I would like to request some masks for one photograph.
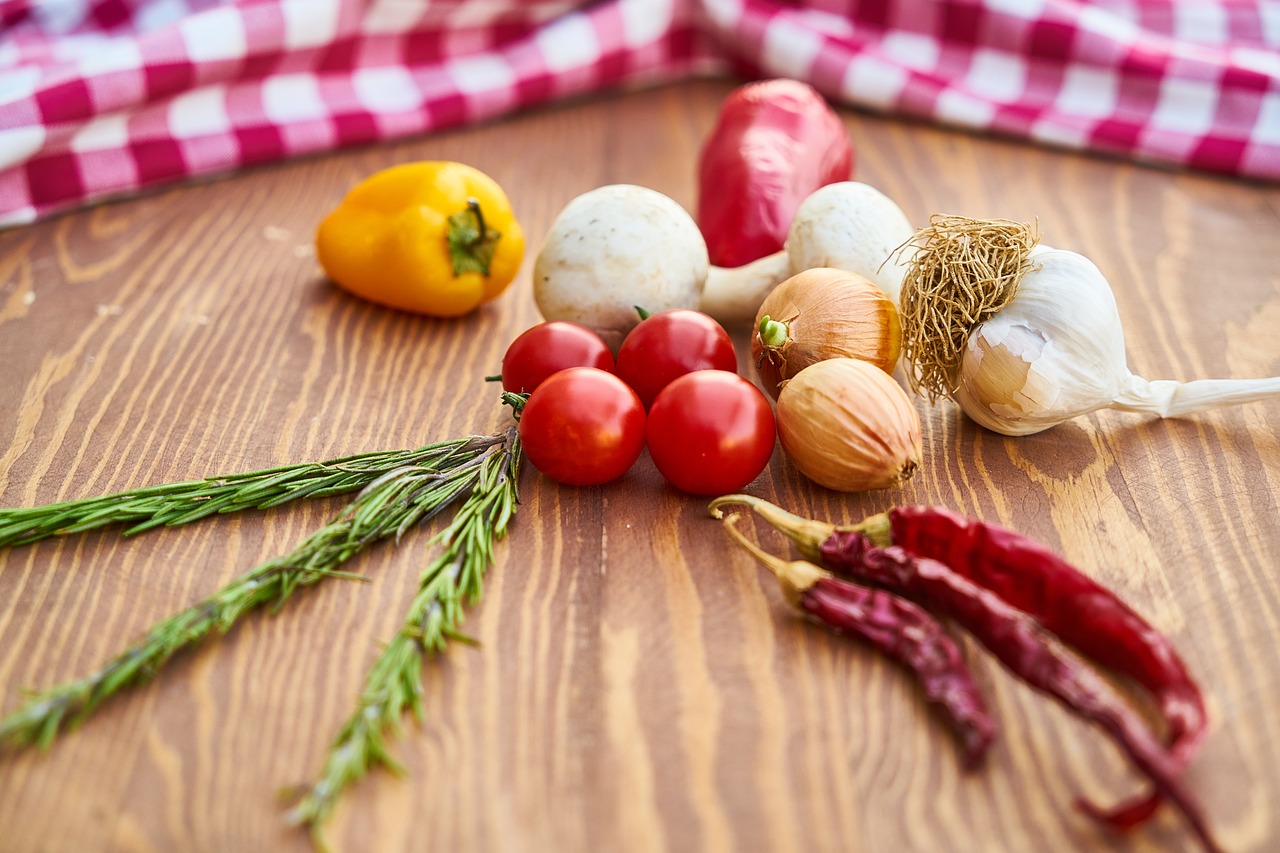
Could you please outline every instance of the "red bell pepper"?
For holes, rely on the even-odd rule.
[[[786,78],[747,83],[732,92],[723,103],[718,122],[702,148],[699,167],[699,189],[696,219],[706,241],[712,263],[724,267],[740,266],[778,251],[783,246],[795,211],[807,196],[824,185],[850,179],[855,155],[841,120],[816,90],[804,83]]]

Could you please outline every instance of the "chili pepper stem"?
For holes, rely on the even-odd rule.
[[[851,528],[861,534],[877,547],[888,547],[893,544],[891,522],[889,513],[880,513],[869,516]],[[909,478],[909,474],[905,479]]]
[[[790,539],[807,559],[818,561],[821,554],[821,544],[837,529],[832,525],[804,518],[789,512],[761,498],[744,494],[734,494],[717,498],[710,503],[708,509],[713,518],[721,518],[723,514],[721,508],[726,505],[735,504],[747,506]]]
[[[740,519],[740,515],[734,513],[727,516],[720,516],[726,530],[739,546],[745,550],[772,572],[778,581],[789,601],[798,608],[802,594],[823,578],[832,577],[830,573],[810,563],[801,561],[785,561],[765,551],[751,541],[737,529],[737,523]]]
[[[836,530],[850,530],[861,534],[877,547],[887,547],[892,544],[891,521],[888,513],[880,513],[869,516],[856,525],[841,527],[801,517],[763,499],[744,494],[731,494],[714,499],[707,507],[713,518],[722,518],[721,507],[732,504],[744,505],[748,507],[793,541],[799,550],[810,560],[821,560],[821,544]]]

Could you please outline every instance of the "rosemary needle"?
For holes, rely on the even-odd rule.
[[[157,527],[186,524],[215,514],[275,507],[299,499],[333,496],[360,490],[387,473],[403,468],[446,469],[476,450],[503,441],[502,434],[442,441],[411,450],[376,451],[317,463],[304,463],[185,482],[150,486],[107,495],[27,508],[0,508],[0,547],[28,544],[53,536],[83,532],[115,524],[130,525],[123,533],[129,535]]]
[[[442,651],[450,639],[468,640],[458,632],[463,616],[462,603],[479,599],[484,572],[493,561],[493,543],[504,536],[517,504],[517,477],[521,454],[517,439],[484,460],[480,478],[448,527],[437,536],[443,549],[420,576],[419,586],[400,628],[372,665],[355,709],[331,744],[323,770],[289,814],[291,822],[308,826],[317,848],[326,849],[323,828],[343,791],[378,764],[398,773],[403,770],[388,751],[387,734],[395,734],[407,709],[422,720],[422,670],[426,655]]]
[[[202,601],[156,624],[138,641],[87,676],[36,694],[0,722],[0,744],[49,746],[64,726],[75,727],[116,692],[149,679],[173,654],[204,639],[211,632],[225,633],[246,613],[269,604],[279,607],[299,588],[331,576],[356,577],[337,570],[339,566],[374,541],[399,534],[412,525],[437,514],[462,497],[472,495],[492,477],[493,459],[512,459],[518,439],[514,428],[492,436],[478,436],[433,446],[429,452],[412,451],[418,465],[391,454],[368,468],[376,474],[360,493],[334,520],[308,537],[290,553],[271,560],[243,574]],[[255,494],[279,492],[263,478]]]

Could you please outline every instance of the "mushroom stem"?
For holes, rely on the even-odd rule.
[[[790,260],[786,251],[780,251],[740,267],[730,268],[710,266],[699,305],[700,310],[725,324],[752,323],[760,306],[775,286],[792,275]]]

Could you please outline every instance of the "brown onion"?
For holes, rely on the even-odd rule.
[[[921,427],[918,414],[907,394],[887,373],[865,361],[848,358],[834,358],[814,363],[784,384],[776,405],[776,423],[783,450],[801,473],[821,485],[837,491],[851,492],[896,487],[910,479],[921,462],[922,448]]]
[[[775,400],[782,384],[813,363],[835,357],[856,358],[870,363],[890,374],[896,365],[901,345],[901,325],[896,307],[883,290],[862,275],[838,269],[814,268],[797,274],[777,285],[759,308],[751,343],[751,354],[764,388]]]

